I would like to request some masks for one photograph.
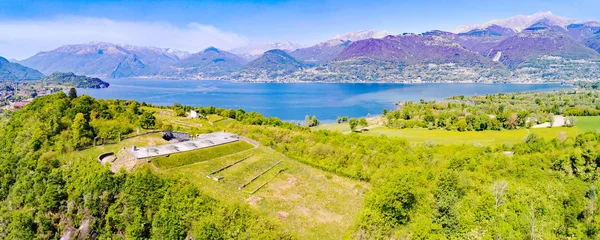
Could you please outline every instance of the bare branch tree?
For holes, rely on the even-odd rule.
[[[531,239],[534,240],[536,239],[535,230],[535,209],[532,202],[530,204],[530,215],[528,219],[530,223],[531,227]]]
[[[495,208],[498,208],[503,203],[503,199],[504,193],[507,187],[508,187],[508,183],[505,181],[496,181],[495,183],[494,181],[493,191],[495,199]]]

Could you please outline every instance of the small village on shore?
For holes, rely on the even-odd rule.
[[[45,86],[37,82],[31,82],[21,81],[17,82],[13,81],[0,81],[0,111],[9,110],[15,110],[23,108],[26,105],[31,102],[34,98],[43,96],[61,91],[63,88],[55,86]]]

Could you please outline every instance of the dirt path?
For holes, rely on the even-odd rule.
[[[562,127],[566,124],[568,120],[567,121],[566,117],[559,115],[557,115],[553,117],[553,124],[548,123],[550,122],[546,122],[536,125],[535,125],[530,128],[539,128]]]

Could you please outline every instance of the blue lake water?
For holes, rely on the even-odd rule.
[[[550,91],[562,88],[559,84],[414,84],[316,83],[240,83],[224,81],[174,80],[146,79],[109,79],[110,87],[105,89],[78,89],[78,94],[87,94],[96,98],[134,100],[160,105],[171,105],[175,103],[193,106],[211,106],[226,108],[242,108],[248,111],[255,111],[267,116],[274,116],[284,120],[303,120],[306,115],[316,115],[318,119],[327,122],[339,116],[360,117],[368,114],[375,115],[380,114],[383,108],[394,109],[397,101],[440,100],[447,97],[459,95],[482,95],[503,92]]]

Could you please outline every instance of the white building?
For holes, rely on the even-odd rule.
[[[189,116],[191,118],[199,118],[199,114],[198,111],[194,110],[191,110]]]

